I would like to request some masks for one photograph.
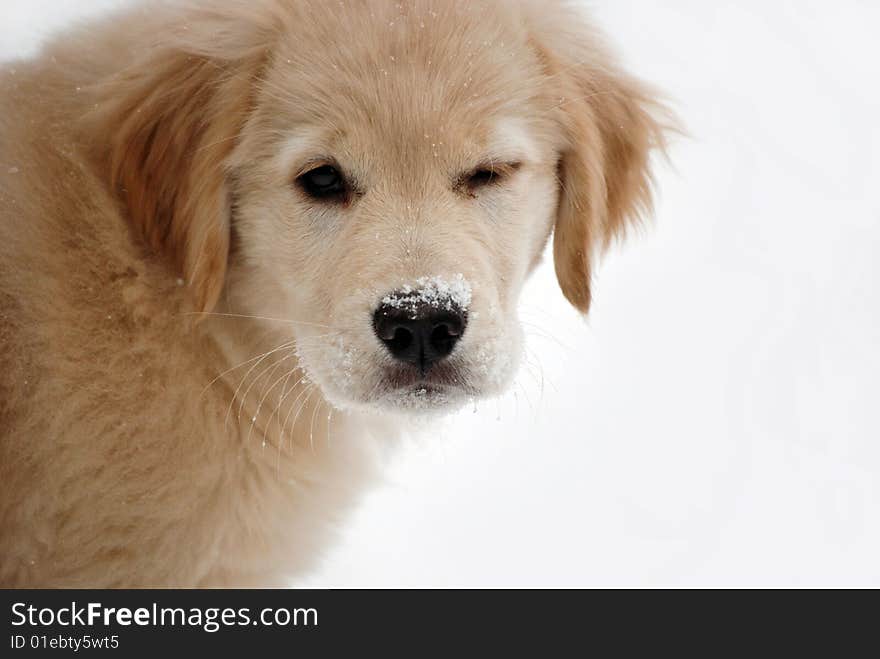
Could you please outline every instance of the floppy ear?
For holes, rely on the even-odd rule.
[[[220,31],[215,15],[199,23],[196,18],[187,24],[209,27],[204,39],[187,31],[169,38],[118,76],[102,85],[102,98],[94,117],[94,126],[108,142],[108,151],[103,154],[113,186],[124,202],[131,226],[149,248],[167,257],[190,288],[198,310],[211,311],[223,288],[230,244],[230,208],[225,165],[252,106],[260,59],[251,53],[242,36],[230,40],[226,23]],[[229,50],[222,58],[212,51],[224,38]]]
[[[665,126],[658,118],[669,117],[668,113],[652,96],[645,86],[616,67],[603,45],[601,37],[584,24],[580,15],[563,11],[557,16],[565,21],[554,26],[544,25],[545,38],[536,37],[536,47],[549,78],[554,106],[566,140],[559,162],[560,197],[554,234],[554,262],[559,283],[567,299],[584,314],[589,310],[591,299],[591,269],[595,256],[626,232],[626,228],[652,209],[649,157],[653,148],[665,149]]]

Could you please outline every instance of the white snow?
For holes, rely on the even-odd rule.
[[[414,286],[405,285],[398,291],[383,298],[382,303],[393,308],[407,310],[414,312],[422,306],[429,306],[440,309],[451,310],[456,307],[462,311],[467,311],[472,301],[472,287],[460,272],[450,279],[440,276],[423,277],[417,280]]]
[[[500,401],[483,401],[432,432],[396,460],[383,487],[367,500],[320,572],[298,583],[315,586],[735,586],[880,585],[880,416],[876,414],[880,352],[880,263],[876,255],[880,239],[880,133],[876,121],[879,99],[880,46],[874,33],[880,22],[880,3],[798,3],[605,0],[589,2],[630,68],[668,93],[692,137],[676,141],[670,167],[660,166],[655,221],[613,252],[595,274],[593,309],[586,324],[566,305],[555,283],[550,251],[525,291],[522,310],[529,345],[516,387]]]

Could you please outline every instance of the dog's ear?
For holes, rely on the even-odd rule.
[[[258,32],[252,25],[231,23],[231,18],[214,14],[196,17],[188,16],[180,31],[164,39],[122,73],[99,86],[101,98],[91,124],[108,146],[102,155],[115,191],[120,195],[133,228],[149,248],[168,258],[190,287],[196,307],[203,312],[212,310],[223,288],[230,245],[230,201],[226,183],[226,165],[254,101],[256,81],[265,51],[257,47]]]
[[[618,68],[603,43],[601,36],[587,26],[582,16],[564,8],[557,12],[544,12],[544,18],[534,18],[533,42],[547,74],[551,104],[565,135],[565,142],[559,160],[560,195],[554,237],[554,262],[559,283],[567,299],[584,314],[589,310],[591,299],[591,269],[595,256],[608,246],[652,207],[652,183],[649,161],[651,150],[665,148],[665,131],[672,123],[669,114],[644,85]]]

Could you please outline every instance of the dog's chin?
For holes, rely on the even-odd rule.
[[[338,409],[365,413],[411,417],[438,417],[454,413],[470,403],[500,393],[499,388],[479,386],[469,383],[452,369],[441,375],[402,374],[400,369],[392,368],[384,370],[373,382],[365,382],[363,388],[348,380],[343,386],[336,382],[318,383],[327,401]]]
[[[461,387],[426,384],[409,387],[403,387],[383,393],[372,403],[375,409],[383,413],[410,416],[438,416],[452,413],[462,408],[470,401],[481,396],[476,392],[472,392]]]
[[[519,351],[514,349],[502,350],[488,344],[477,351],[469,351],[433,366],[425,374],[414,366],[395,362],[382,355],[371,355],[366,358],[358,358],[358,353],[341,344],[333,353],[336,358],[328,358],[327,354],[317,354],[319,358],[312,362],[310,352],[302,351],[300,357],[310,380],[319,387],[326,401],[337,409],[356,412],[413,417],[435,417],[453,413],[474,402],[502,394],[512,381],[519,365]]]
[[[339,409],[378,414],[423,417],[441,416],[453,413],[464,407],[469,402],[485,396],[482,391],[465,385],[437,382],[428,377],[403,383],[396,377],[391,376],[383,378],[363,396],[341,391],[332,386],[322,388],[328,401]]]

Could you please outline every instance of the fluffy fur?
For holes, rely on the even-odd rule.
[[[601,39],[580,14],[561,2],[467,0],[382,2],[355,0],[333,8],[315,0],[226,0],[197,6],[134,9],[60,37],[36,59],[0,68],[0,585],[68,587],[278,585],[313,565],[334,526],[374,475],[375,453],[394,441],[403,414],[442,411],[503,389],[516,367],[520,332],[515,312],[519,291],[553,233],[556,271],[564,295],[585,314],[590,304],[590,273],[595,255],[650,206],[649,152],[664,142],[653,95],[616,65]],[[426,380],[395,365],[374,335],[369,318],[383,296],[427,278],[467,281],[470,323],[452,356]],[[354,192],[345,203],[325,204],[306,197],[296,180],[307,168],[329,161],[347,174]],[[498,179],[475,190],[461,182],[477,167],[490,167]]]

